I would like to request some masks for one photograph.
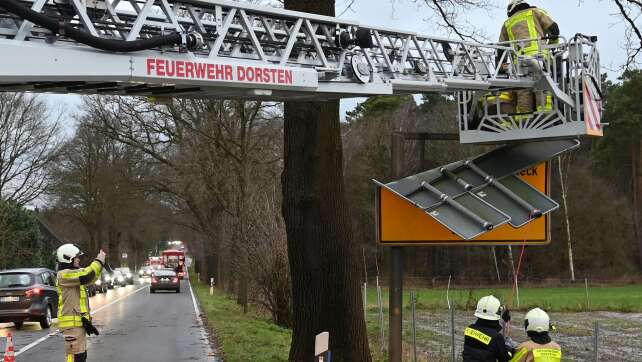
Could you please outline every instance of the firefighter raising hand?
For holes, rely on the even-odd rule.
[[[99,252],[97,258],[96,256],[96,260],[99,260],[103,265],[105,264],[106,256],[107,254],[101,249]]]
[[[65,344],[66,362],[85,362],[87,358],[87,333],[99,334],[91,322],[91,315],[86,286],[92,283],[100,277],[105,261],[106,253],[101,250],[94,261],[88,267],[80,268],[80,258],[83,254],[82,250],[75,244],[65,244],[58,248],[56,254],[57,259],[59,304],[59,327],[64,337]]]

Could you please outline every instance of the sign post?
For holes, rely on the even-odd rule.
[[[322,332],[315,337],[315,362],[331,362],[331,352],[329,349],[329,332]]]
[[[402,362],[402,353],[403,319],[402,315],[403,309],[403,293],[404,251],[402,246],[396,246],[391,248],[391,267],[389,297],[389,343],[388,350],[390,362]],[[391,154],[393,175],[397,178],[402,177],[404,165],[404,144],[405,140],[402,135],[393,133],[391,145]]]
[[[214,277],[210,278],[210,291],[209,289],[210,296],[213,296],[214,290],[214,278],[212,278]]]

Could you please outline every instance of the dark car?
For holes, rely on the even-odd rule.
[[[114,269],[114,270],[112,274],[112,282],[113,286],[118,286],[123,287],[127,285],[127,281],[125,276],[118,270]]]
[[[105,285],[107,289],[113,289],[114,287],[114,278],[113,273],[111,273],[105,269],[103,269],[101,276],[101,283]]]
[[[128,284],[133,285],[134,283],[133,275],[128,267],[122,267],[114,269],[114,271],[117,271],[121,273],[125,280],[125,285]]]
[[[153,272],[151,279],[150,290],[151,293],[154,293],[158,290],[172,290],[176,292],[176,293],[180,293],[180,280],[175,271],[171,269],[165,269],[159,269]]]
[[[52,323],[52,319],[57,317],[58,311],[58,292],[56,286],[56,272],[43,268],[34,268],[32,269],[16,269],[0,271],[0,322],[13,322],[16,328],[20,329],[25,321],[39,322],[43,329],[49,328]]]
[[[110,290],[111,279],[109,275],[103,270],[102,274],[101,272],[101,277],[96,280],[92,285],[91,287],[94,291],[94,295],[97,293],[106,293],[109,288]]]

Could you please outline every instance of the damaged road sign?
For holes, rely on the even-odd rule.
[[[548,242],[550,232],[548,214],[560,206],[548,197],[550,172],[546,161],[578,147],[580,142],[573,140],[557,140],[553,141],[535,142],[504,146],[473,159],[460,161],[386,184],[375,181],[377,188],[377,235],[379,243],[386,245],[450,244],[463,245],[480,244],[484,245],[525,243],[543,244]]]

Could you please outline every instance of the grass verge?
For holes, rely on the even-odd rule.
[[[226,362],[247,361],[287,361],[291,339],[291,331],[273,324],[270,320],[251,307],[247,314],[243,313],[242,308],[228,295],[216,289],[213,296],[209,296],[209,287],[203,282],[192,280],[192,286],[200,303],[202,311],[206,316],[210,325],[216,332],[217,339],[219,343],[218,349]]]
[[[517,301],[517,297],[513,298],[513,309],[520,310],[525,310],[536,307],[540,307],[550,312],[575,312],[598,311],[631,312],[642,312],[642,285],[630,285],[626,286],[594,286],[588,288],[588,303],[585,287],[522,287],[519,291],[519,307]],[[511,288],[491,288],[487,289],[450,289],[449,296],[458,309],[474,310],[477,300],[482,296],[492,294],[498,297],[503,303],[507,303],[512,293]],[[445,289],[417,289],[418,309],[435,310],[447,308]],[[373,287],[368,289],[368,309],[377,307],[376,289]],[[383,289],[383,304],[387,307],[388,299],[388,289]],[[403,300],[408,301],[409,297],[406,293]]]

